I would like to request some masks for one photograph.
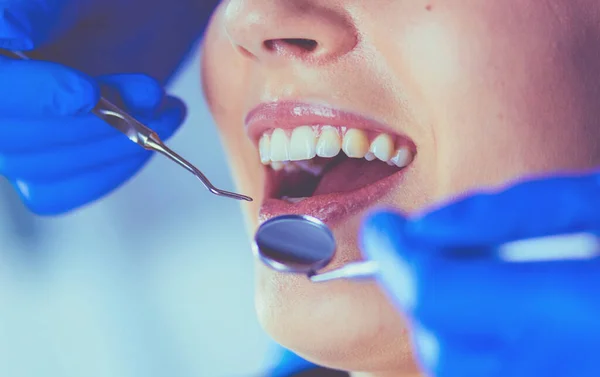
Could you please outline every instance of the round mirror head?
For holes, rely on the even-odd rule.
[[[263,263],[277,271],[308,274],[313,273],[329,264],[334,255],[336,247],[335,240],[331,231],[324,223],[317,219],[309,216],[295,215],[285,215],[270,219],[262,224],[256,233],[254,241],[254,251]]]

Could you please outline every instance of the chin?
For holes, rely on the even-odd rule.
[[[276,272],[257,262],[256,267],[256,306],[259,320],[264,329],[275,341],[313,363],[329,368],[347,371],[375,371],[390,370],[414,373],[417,369],[413,361],[407,327],[400,313],[394,308],[378,285],[373,282],[338,281],[318,284],[312,283],[304,276]],[[339,247],[330,269],[361,257],[356,244],[356,237],[360,215],[334,226],[334,231]]]

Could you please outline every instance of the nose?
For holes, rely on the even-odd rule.
[[[355,48],[358,42],[358,34],[355,26],[351,19],[342,9],[327,6],[326,1],[304,0],[230,0],[225,10],[225,28],[233,45],[247,56],[265,62],[288,60],[300,60],[305,62],[324,63],[340,58]]]

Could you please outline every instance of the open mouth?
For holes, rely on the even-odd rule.
[[[266,186],[265,200],[261,214],[263,219],[286,213],[308,214],[327,222],[333,222],[342,216],[366,206],[382,196],[394,186],[395,177],[400,177],[402,170],[411,163],[415,155],[414,145],[406,138],[382,132],[354,128],[316,125],[310,126],[306,125],[290,129],[275,128],[265,130],[260,137],[259,144],[260,157],[268,172]]]

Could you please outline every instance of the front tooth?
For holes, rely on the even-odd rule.
[[[316,154],[320,157],[329,158],[334,157],[338,155],[341,149],[341,142],[339,134],[336,128],[329,126],[323,127],[316,146]]]
[[[289,152],[289,159],[293,161],[306,160],[314,158],[316,154],[316,138],[313,129],[309,126],[302,126],[294,129],[291,136]]]
[[[259,142],[259,150],[261,162],[264,164],[268,164],[270,161],[270,139],[269,135],[264,134],[260,139]]]
[[[284,130],[279,128],[274,130],[271,136],[270,145],[270,160],[276,162],[285,161],[289,160],[289,140]]]
[[[394,163],[396,166],[401,167],[401,168],[406,166],[412,161],[413,157],[413,156],[411,152],[408,148],[404,147],[398,149],[390,161]]]
[[[271,168],[276,171],[279,171],[284,168],[284,163],[282,162],[271,162]]]
[[[376,159],[377,158],[374,153],[370,152],[367,152],[365,156],[365,159],[368,161],[372,161]]]
[[[368,139],[366,134],[364,131],[357,129],[349,129],[344,136],[342,148],[344,152],[348,157],[359,158],[363,158],[368,151],[369,147]]]
[[[380,134],[372,141],[370,147],[369,152],[370,152],[381,161],[387,161],[391,158],[394,151],[394,143],[390,135],[384,134]]]

